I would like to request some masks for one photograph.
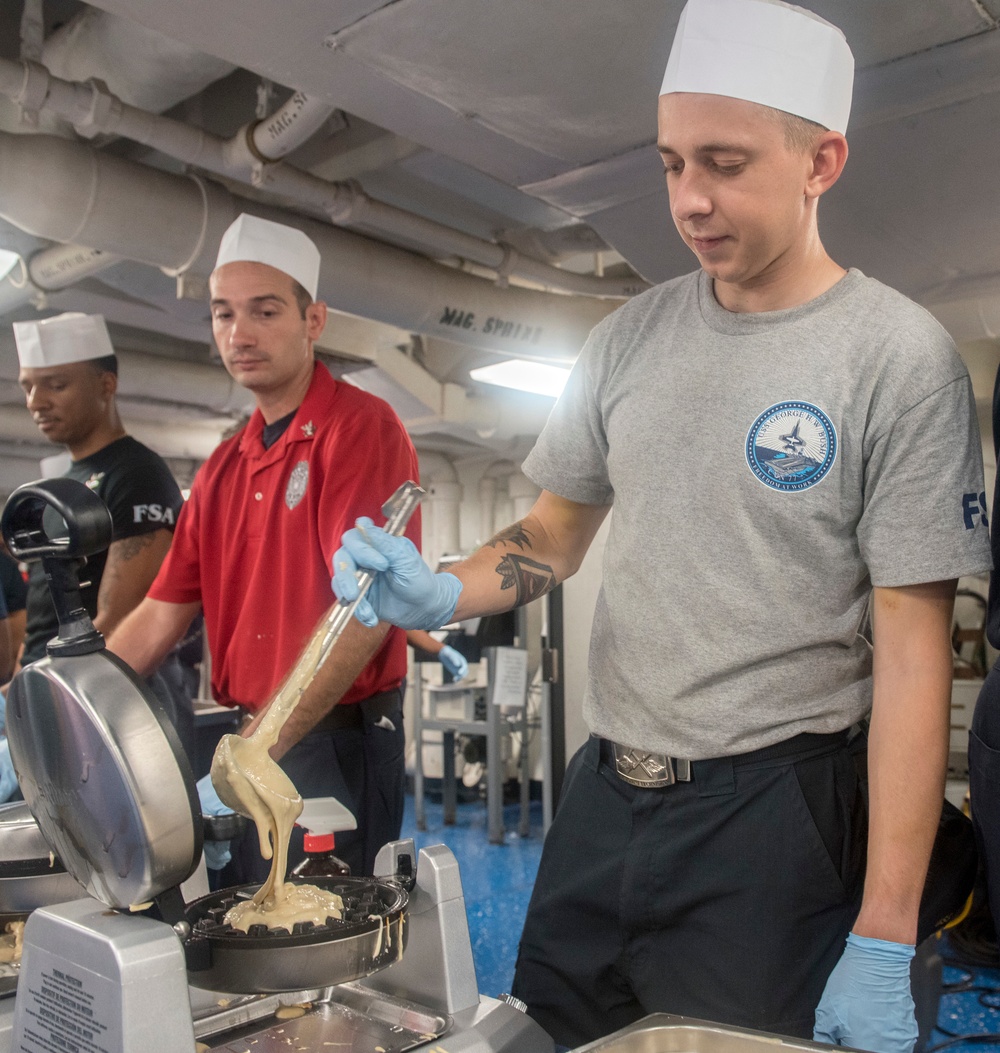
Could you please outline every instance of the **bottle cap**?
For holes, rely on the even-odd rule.
[[[336,844],[333,833],[321,834],[312,834],[307,831],[304,835],[304,850],[309,853],[332,852]]]

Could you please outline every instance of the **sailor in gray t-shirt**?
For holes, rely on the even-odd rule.
[[[719,306],[705,271],[671,281],[638,297],[597,326],[523,471],[542,488],[586,505],[614,505],[592,637],[585,717],[594,735],[691,760],[758,750],[802,732],[832,732],[851,725],[871,709],[871,648],[861,632],[873,585],[889,587],[951,578],[988,569],[980,441],[968,374],[946,333],[926,311],[855,269],[805,305],[777,311],[734,313]]]
[[[572,574],[613,506],[591,646],[586,712],[593,736],[572,761],[546,842],[520,945],[513,991],[562,1046],[586,1044],[655,1010],[888,1053],[911,1053],[917,1032],[908,976],[916,942],[928,933],[920,904],[943,797],[952,670],[951,619],[956,578],[991,566],[980,444],[968,377],[946,334],[924,311],[871,278],[835,263],[820,241],[816,207],[845,165],[854,61],[842,32],[810,12],[773,0],[689,0],[679,22],[659,101],[659,138],[672,219],[702,270],[643,293],[597,326],[524,470],[544,489],[531,512],[449,573],[432,574],[412,546],[362,521],[334,557],[334,588],[343,600],[357,596],[356,568],[377,572],[358,617],[422,629],[527,603]],[[867,744],[868,808],[859,772]],[[870,711],[869,740],[852,727]]]

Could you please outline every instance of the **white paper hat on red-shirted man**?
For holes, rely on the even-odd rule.
[[[115,354],[103,316],[72,312],[37,321],[15,322],[13,328],[19,361],[21,368],[45,368],[104,358]]]
[[[315,299],[317,294],[320,263],[320,253],[313,241],[301,230],[244,213],[233,222],[223,235],[215,268],[231,262],[256,262],[272,266],[293,278]]]
[[[810,120],[828,129],[845,133],[851,109],[855,61],[842,31],[808,10],[777,0],[688,0],[679,21],[661,89],[661,95],[677,92],[713,94],[755,102]]]

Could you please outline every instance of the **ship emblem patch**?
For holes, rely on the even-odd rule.
[[[748,466],[759,481],[774,489],[789,492],[802,491],[818,484],[828,474],[836,459],[838,444],[836,429],[828,416],[816,406],[807,402],[790,400],[773,405],[759,415],[749,429],[745,449]]]
[[[306,492],[309,473],[309,465],[305,459],[296,464],[291,473],[288,482],[285,495],[285,502],[288,509],[292,510],[300,503]]]

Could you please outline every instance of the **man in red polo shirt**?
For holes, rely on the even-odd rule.
[[[212,658],[213,697],[252,716],[264,707],[333,602],[328,570],[340,536],[360,514],[380,519],[380,505],[404,480],[417,478],[417,457],[400,421],[385,402],[336,380],[314,358],[313,345],[327,322],[327,305],[315,301],[320,261],[318,249],[302,231],[244,214],[225,233],[210,284],[213,333],[225,367],[237,382],[253,392],[257,407],[247,426],[217,449],[199,471],[177,525],[173,546],[146,598],[109,640],[109,647],[142,675],[177,643],[199,609],[203,610]],[[304,797],[335,796],[356,814],[359,830],[338,836],[337,851],[357,873],[370,873],[379,847],[398,836],[402,817],[404,778],[401,686],[406,670],[406,640],[401,630],[350,626],[301,700],[271,752]],[[244,842],[233,842],[233,864],[222,880],[262,880],[267,874],[252,827]],[[290,851],[290,866],[302,856],[300,831]],[[414,516],[407,534],[419,539],[419,518]]]

